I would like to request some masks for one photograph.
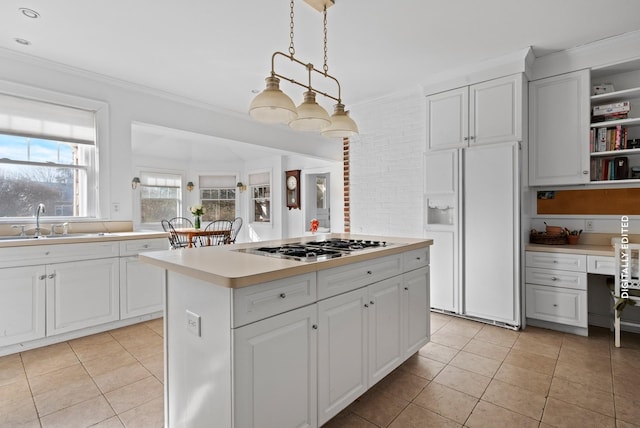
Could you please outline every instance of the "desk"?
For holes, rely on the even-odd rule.
[[[191,248],[193,247],[193,239],[196,237],[200,237],[207,236],[207,245],[211,245],[211,236],[224,236],[225,245],[230,243],[230,230],[210,230],[190,228],[176,228],[175,230],[177,234],[181,235],[186,236],[189,243],[188,247]]]

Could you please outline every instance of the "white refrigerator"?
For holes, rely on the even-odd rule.
[[[520,155],[519,142],[479,145],[458,149],[428,152],[425,156],[425,236],[435,239],[431,254],[431,306],[435,309],[514,328],[521,325],[520,302],[520,179]]]

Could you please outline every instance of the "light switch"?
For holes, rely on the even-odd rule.
[[[198,315],[186,309],[187,328],[191,333],[198,337],[202,336],[201,335],[201,317]]]

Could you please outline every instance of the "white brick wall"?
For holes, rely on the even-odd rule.
[[[412,91],[388,96],[353,108],[354,116],[361,134],[356,138],[351,139],[350,159],[351,232],[395,236],[421,237],[423,233],[423,157],[425,141],[425,100],[419,87]]]

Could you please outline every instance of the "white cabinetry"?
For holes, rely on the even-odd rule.
[[[583,335],[587,335],[588,312],[587,303],[587,259],[586,255],[526,251],[526,317],[529,324]]]
[[[250,428],[317,427],[317,341],[315,332],[317,328],[316,307],[311,305],[244,326],[234,330],[234,378],[236,386],[235,399],[235,426]]]
[[[529,133],[529,184],[533,186],[544,185],[580,184],[589,182],[589,173],[590,169],[588,144],[589,138],[589,70],[583,70],[529,82]]]
[[[114,258],[100,259],[47,265],[46,269],[47,293],[47,336],[54,335],[97,325],[119,319],[119,296],[118,259]]]
[[[445,92],[427,97],[427,130],[428,148],[432,150],[458,148],[469,145],[511,141],[518,141],[522,139],[522,74],[517,74]]]
[[[45,270],[43,266],[29,266],[23,267],[0,269],[0,295],[4,297],[0,299],[0,324],[1,328],[0,341],[0,346],[4,346],[44,337],[45,333]]]
[[[145,239],[120,242],[120,316],[122,320],[163,310],[164,302],[163,297],[165,282],[165,273],[163,269],[139,261],[137,255],[141,252],[163,250],[167,250],[167,240],[163,238],[156,239]]]

